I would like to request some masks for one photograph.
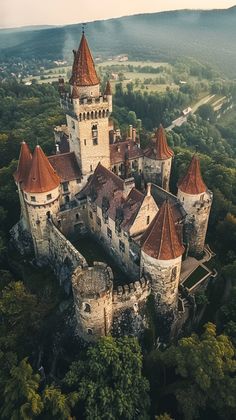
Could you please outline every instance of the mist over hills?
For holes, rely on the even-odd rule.
[[[236,6],[229,9],[221,10],[199,11],[186,10],[136,15],[100,21],[95,21],[87,24],[86,33],[95,57],[100,56],[105,57],[123,53],[128,53],[130,59],[156,60],[157,61],[174,59],[183,56],[190,56],[216,67],[230,77],[235,77],[236,61],[236,50],[235,46],[236,34]],[[1,58],[16,57],[28,58],[63,59],[72,60],[71,50],[78,47],[81,34],[81,24],[74,24],[61,27],[37,28],[30,29],[20,28],[16,31],[0,31],[0,54]]]

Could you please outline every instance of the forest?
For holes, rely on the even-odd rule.
[[[33,260],[27,261],[16,255],[9,241],[9,230],[19,218],[19,203],[13,176],[17,163],[21,141],[26,140],[32,149],[38,142],[47,154],[54,153],[53,127],[65,122],[65,117],[59,106],[57,83],[40,85],[36,83],[26,86],[10,77],[0,84],[0,266],[0,419],[109,419],[155,419],[159,420],[184,419],[236,419],[236,199],[236,91],[234,82],[216,83],[210,87],[230,96],[234,106],[219,118],[215,118],[211,106],[200,108],[195,115],[190,116],[187,123],[168,133],[168,141],[175,153],[171,181],[171,191],[175,193],[178,179],[184,173],[193,153],[197,151],[200,157],[203,177],[208,187],[214,194],[207,241],[216,254],[213,264],[218,270],[218,279],[207,291],[196,296],[196,305],[205,312],[195,331],[164,348],[158,346],[156,327],[153,323],[151,298],[146,312],[151,324],[140,342],[131,337],[104,337],[93,345],[81,345],[73,334],[73,328],[69,328],[73,313],[72,297],[66,295],[49,269],[35,268]],[[114,100],[113,124],[121,127],[124,136],[130,123],[137,127],[143,147],[148,142],[154,130],[161,122],[166,126],[189,102],[194,95],[192,89],[155,95],[133,91],[131,84],[124,92],[121,85],[117,84]]]

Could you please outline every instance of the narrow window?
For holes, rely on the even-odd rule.
[[[96,220],[97,222],[97,224],[100,228],[101,226],[101,220],[98,216]]]
[[[111,229],[107,227],[107,235],[111,240],[112,236],[112,232]]]
[[[76,216],[76,220],[79,220],[79,214],[77,212]]]
[[[97,138],[93,138],[93,145],[97,145],[98,143],[98,139]]]
[[[86,139],[84,139],[84,144],[86,147]]]
[[[150,222],[150,216],[147,216],[147,226]]]
[[[120,239],[119,242],[119,248],[120,252],[124,253],[125,251],[125,246],[124,241],[123,243]]]
[[[62,184],[63,192],[68,192],[69,190],[68,185],[69,187],[69,182],[63,182]]]
[[[92,166],[93,165],[90,165],[90,169],[91,173],[93,169]]]
[[[92,220],[93,218],[93,214],[90,210],[89,212],[89,216]]]

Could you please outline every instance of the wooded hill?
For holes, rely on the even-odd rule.
[[[175,59],[182,56],[193,56],[197,59],[215,66],[228,76],[234,77],[236,65],[236,52],[234,40],[236,39],[236,6],[229,9],[205,11],[193,11],[187,10],[137,15],[89,23],[86,29],[87,35],[95,57],[101,56],[106,57],[119,54],[127,53],[130,59],[138,59],[162,61]],[[71,50],[78,46],[81,32],[81,24],[59,27],[52,27],[32,30],[26,29],[0,30],[0,58],[4,59],[11,57],[54,59],[72,59]]]

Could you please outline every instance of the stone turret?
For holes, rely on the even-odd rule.
[[[167,143],[165,131],[161,124],[156,133],[155,140],[147,148],[144,152],[144,178],[146,182],[152,182],[158,185],[164,189],[168,191],[169,189],[169,184],[171,169],[172,160],[174,153],[170,148]]]
[[[60,179],[44,154],[40,146],[36,146],[28,174],[23,180],[21,188],[22,188],[24,198],[24,202],[27,210],[27,216],[29,229],[32,236],[36,258],[41,258],[48,257],[49,253],[48,234],[46,227],[48,218],[59,211],[60,185]]]
[[[200,258],[204,250],[205,241],[208,224],[208,221],[213,197],[212,192],[208,190],[203,180],[201,174],[199,160],[195,154],[192,159],[186,174],[180,181],[178,184],[178,197],[184,208],[187,214],[186,223],[186,239],[189,254]]]
[[[100,337],[108,334],[112,326],[113,314],[112,300],[113,296],[113,277],[112,270],[105,264],[100,262],[96,262],[93,267],[89,267],[85,269],[81,269],[81,267],[76,268],[72,276],[72,287],[74,296],[78,335],[86,341],[93,341]]]
[[[111,90],[109,86],[103,96],[100,91],[100,83],[96,71],[92,56],[84,33],[83,32],[78,50],[74,52],[74,61],[70,80],[71,90],[71,104],[66,101],[61,101],[67,111],[67,122],[69,133],[69,141],[70,151],[74,151],[84,179],[85,179],[93,172],[100,161],[106,168],[110,168],[109,130],[109,116],[112,110],[112,99]]]
[[[150,279],[151,283],[152,292],[154,296],[156,309],[157,313],[165,314],[176,309],[178,298],[178,285],[179,285],[182,256],[184,252],[184,248],[178,234],[175,226],[171,207],[168,201],[165,201],[154,219],[141,238],[141,273],[145,278]]]

